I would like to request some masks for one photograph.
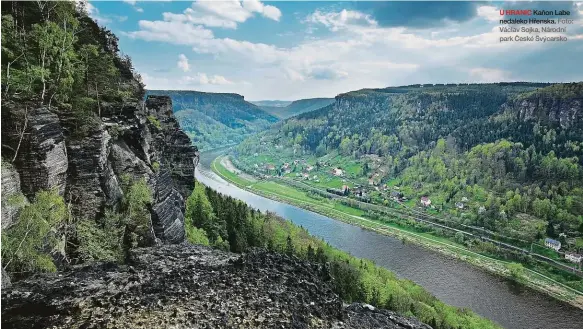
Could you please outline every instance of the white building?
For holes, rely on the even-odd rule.
[[[573,253],[566,253],[565,255],[565,259],[571,262],[576,263],[581,263],[583,259],[583,255],[581,255]]]
[[[561,248],[561,242],[553,239],[547,238],[545,240],[545,246],[549,248],[553,249],[557,251]]]

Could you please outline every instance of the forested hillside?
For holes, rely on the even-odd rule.
[[[356,258],[331,246],[312,236],[304,229],[272,213],[262,213],[231,197],[223,195],[197,182],[194,190],[187,201],[186,215],[186,232],[189,241],[198,244],[210,245],[221,249],[238,253],[248,251],[255,247],[259,247],[297,257],[325,266],[333,290],[346,302],[361,301],[373,304],[378,307],[390,309],[408,316],[415,316],[435,329],[474,328],[499,328],[496,324],[477,316],[473,312],[445,305],[421,287],[410,281],[397,278],[392,272],[377,266],[373,262]]]
[[[282,102],[272,101],[256,102],[257,105],[263,110],[273,115],[283,119],[298,115],[304,113],[316,110],[329,105],[335,101],[331,98],[314,98],[312,99],[303,99],[294,101],[284,106]]]
[[[562,240],[564,250],[575,250],[582,247],[583,221],[583,83],[556,84],[500,83],[494,84],[411,86],[357,91],[339,95],[333,105],[288,119],[266,132],[245,141],[237,148],[239,165],[250,171],[299,178],[316,187],[340,189],[344,185],[375,203],[387,204],[398,198],[410,206],[419,207],[421,197],[428,197],[427,211],[436,215],[452,217],[458,222],[481,227],[527,241],[540,241],[544,236]]]
[[[208,150],[238,143],[251,134],[265,130],[273,123],[279,120],[276,117],[265,112],[255,105],[245,101],[243,96],[235,94],[221,93],[207,93],[194,91],[162,90],[148,90],[147,95],[166,95],[172,98],[174,112],[179,121],[182,128],[200,150]]]

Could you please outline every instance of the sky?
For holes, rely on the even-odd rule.
[[[90,1],[89,15],[119,36],[120,51],[131,56],[136,69],[141,75],[148,89],[173,89],[239,93],[249,100],[293,100],[318,97],[333,97],[341,93],[364,88],[377,88],[412,84],[517,81],[564,82],[583,81],[583,2],[479,2],[434,2],[290,1],[231,0],[227,1]],[[500,42],[500,9],[526,9],[569,10],[574,24],[567,25],[567,33],[550,33],[546,36],[563,35],[569,39],[565,42]]]

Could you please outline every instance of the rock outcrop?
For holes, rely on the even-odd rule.
[[[32,198],[38,191],[56,188],[61,195],[64,193],[68,166],[68,161],[63,130],[58,116],[44,107],[28,109],[15,108],[10,104],[3,108],[2,129],[3,148],[9,148],[7,153],[16,154],[14,166],[20,175],[20,186],[25,196]]]
[[[1,200],[2,204],[1,211],[1,225],[2,229],[9,227],[17,218],[20,208],[19,201],[14,199],[23,195],[20,186],[20,178],[18,173],[11,164],[6,163],[2,163],[1,174]]]
[[[12,287],[2,291],[2,327],[9,328],[231,328],[386,328],[431,329],[413,318],[408,318],[364,304],[344,305],[325,280],[327,273],[323,267],[286,256],[257,250],[245,255],[239,255],[187,244],[133,250],[130,265],[101,264],[78,267],[68,272],[41,275],[15,283]]]
[[[95,220],[103,216],[107,208],[117,209],[123,196],[121,185],[122,177],[126,175],[133,179],[145,179],[153,192],[154,202],[150,207],[151,221],[156,238],[165,243],[179,243],[185,239],[184,224],[185,198],[192,192],[194,181],[194,169],[198,162],[198,152],[186,134],[181,131],[172,111],[172,105],[170,97],[147,97],[146,102],[100,103],[100,116],[80,138],[70,114],[75,110],[63,111],[44,108],[23,109],[13,105],[3,108],[2,123],[3,154],[13,155],[18,150],[13,166],[16,173],[3,173],[3,184],[12,189],[18,185],[26,197],[33,198],[37,191],[55,188],[64,196],[76,220]],[[7,215],[13,215],[10,209],[6,209]]]
[[[561,128],[566,129],[570,128],[574,123],[583,121],[583,99],[563,99],[556,97],[552,98],[548,97],[531,97],[521,101],[515,105],[518,111],[520,119],[527,120],[541,119],[545,121],[558,124]]]

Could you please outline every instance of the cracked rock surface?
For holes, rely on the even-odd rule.
[[[2,328],[339,328],[394,328],[427,329],[431,328],[413,318],[408,318],[364,304],[345,305],[322,278],[326,277],[322,267],[291,257],[257,250],[241,255],[183,243],[155,248],[135,249],[129,265],[97,264],[78,266],[67,272],[40,275],[21,281],[2,291]]]

